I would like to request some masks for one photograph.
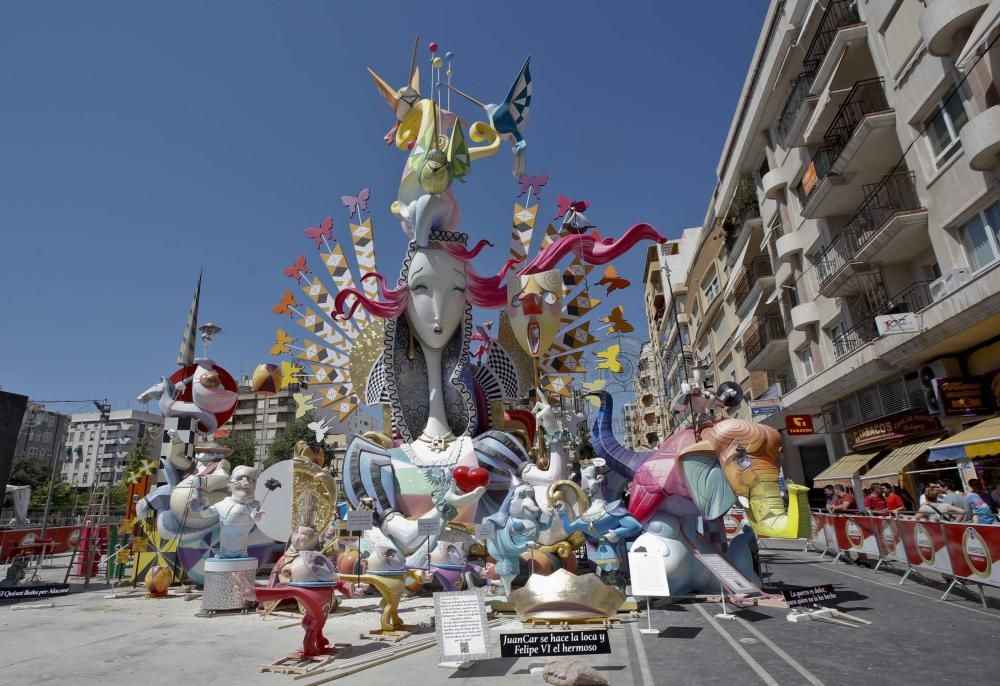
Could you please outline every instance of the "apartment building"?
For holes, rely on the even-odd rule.
[[[50,464],[55,455],[62,459],[68,428],[72,419],[68,416],[46,409],[44,405],[29,402],[22,419],[14,452],[14,456],[24,456]]]
[[[297,384],[291,384],[285,389],[266,396],[255,392],[248,378],[244,378],[239,385],[238,391],[237,405],[232,417],[222,429],[234,432],[253,432],[255,452],[258,463],[265,461],[268,456],[268,451],[278,432],[295,420],[296,405],[293,395],[301,390]]]
[[[956,433],[997,410],[996,374],[1000,366],[1000,101],[996,81],[1000,61],[998,0],[790,0],[770,5],[717,169],[718,178],[686,284],[692,350],[707,365],[715,381],[736,379],[748,390],[750,416],[783,429],[787,415],[811,415],[815,433],[785,436],[786,475],[799,483],[864,476],[893,481],[902,469],[916,475],[947,472],[967,478],[987,462],[935,460],[934,441]]]
[[[148,440],[150,457],[157,456],[159,449],[159,438],[150,437],[150,429],[162,426],[162,416],[134,410],[119,410],[110,412],[105,421],[99,412],[72,414],[65,445],[68,452],[61,470],[66,481],[76,487],[90,487],[97,481],[114,483],[123,479],[127,454],[142,440]]]

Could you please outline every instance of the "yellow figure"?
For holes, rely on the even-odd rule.
[[[276,330],[276,343],[270,350],[270,355],[275,356],[283,354],[288,354],[290,351],[288,345],[295,342],[296,339],[288,335],[284,330],[280,328]]]
[[[607,369],[613,373],[622,373],[623,367],[618,358],[621,352],[621,348],[620,344],[613,344],[606,349],[596,353],[596,356],[605,360],[597,365],[597,369]]]
[[[286,361],[282,361],[281,366],[281,372],[282,378],[281,385],[281,389],[286,389],[290,384],[299,382],[298,375],[302,374],[302,368]]]

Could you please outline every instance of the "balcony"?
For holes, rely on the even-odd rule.
[[[928,50],[932,55],[940,57],[947,56],[962,47],[953,41],[958,33],[972,29],[978,19],[989,3],[989,0],[933,0],[924,10],[919,19],[920,31]]]
[[[797,232],[793,232],[782,235],[778,238],[775,245],[778,259],[784,262],[791,262],[792,258],[796,252],[802,252],[803,248],[801,235]]]
[[[877,180],[884,170],[887,154],[883,139],[894,136],[895,116],[885,97],[882,78],[876,78],[855,82],[823,136],[824,145],[820,148],[796,189],[803,216],[810,218],[844,214],[861,199],[856,185],[847,185],[848,181],[865,183]]]
[[[904,262],[913,258],[926,248],[926,241],[914,240],[913,230],[927,227],[927,214],[917,193],[914,172],[903,171],[888,175],[879,182],[865,188],[866,201],[851,220],[850,227],[858,232],[860,239],[856,260],[867,263],[883,262],[890,263]]]
[[[781,169],[772,169],[761,177],[761,184],[766,198],[770,199],[774,199],[780,196],[781,192],[787,187],[788,183],[787,179],[785,179]]]
[[[765,255],[761,255],[753,260],[748,264],[734,287],[734,292],[736,312],[738,316],[745,316],[747,307],[753,304],[764,291],[773,287],[774,283],[774,277],[769,258]]]
[[[961,143],[969,160],[969,166],[975,171],[983,172],[992,170],[1000,166],[1000,110],[1000,106],[993,106],[979,113],[966,123],[960,132]]]
[[[759,228],[763,223],[761,217],[759,204],[755,201],[747,202],[737,209],[724,224],[725,238],[725,246],[730,265],[740,253],[742,248],[748,241],[755,228]]]
[[[809,97],[809,89],[812,82],[813,74],[808,72],[801,72],[793,83],[791,90],[785,102],[781,113],[778,118],[775,129],[778,139],[786,149],[798,146],[797,140],[809,117],[811,108],[804,106],[810,103],[814,103],[816,99]]]
[[[804,72],[811,74],[809,81],[812,94],[815,94],[815,86],[819,83],[824,81],[823,74],[833,68],[831,64],[834,60],[827,61],[827,57],[838,40],[838,35],[844,28],[861,24],[860,18],[857,11],[857,0],[833,0],[828,4],[812,42],[807,49],[803,61]]]
[[[764,318],[755,318],[748,331],[742,338],[746,367],[750,371],[755,371],[771,369],[786,368],[788,364],[787,339],[781,318],[776,316],[769,316]]]
[[[927,215],[917,194],[913,172],[904,171],[888,175],[878,183],[864,187],[866,199],[845,227],[815,259],[821,294],[830,297],[850,294],[850,280],[854,275],[869,270],[869,262],[901,262],[912,258],[927,246],[925,241],[907,240],[907,228],[926,226]]]
[[[929,287],[930,281],[920,281],[912,284],[904,290],[889,298],[884,305],[865,317],[856,325],[832,341],[836,358],[839,360],[853,353],[863,346],[881,337],[874,319],[879,315],[921,311],[933,303]]]
[[[855,258],[861,242],[858,232],[846,228],[836,235],[829,245],[820,252],[814,260],[820,284],[819,292],[826,297],[835,297],[848,294],[844,290],[854,275],[867,271],[868,267]]]

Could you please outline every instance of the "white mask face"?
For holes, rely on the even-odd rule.
[[[445,346],[463,320],[467,303],[465,267],[463,262],[440,248],[428,247],[416,251],[411,261],[407,279],[409,294],[407,301],[406,314],[415,335],[424,346],[433,350],[440,350]]]

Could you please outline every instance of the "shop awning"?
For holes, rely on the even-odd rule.
[[[901,470],[908,466],[925,452],[937,443],[939,439],[930,439],[930,440],[904,445],[894,450],[876,464],[863,476],[861,480],[896,478]]]
[[[856,473],[870,461],[879,454],[880,450],[871,452],[853,453],[844,456],[834,464],[830,466],[813,479],[814,485],[818,485],[821,482],[840,482],[851,479]]]
[[[1000,2],[993,0],[981,16],[969,35],[964,48],[955,63],[956,67],[963,72],[968,70],[975,64],[981,48],[987,43],[1000,25]]]
[[[928,462],[980,457],[1000,454],[1000,417],[994,417],[974,426],[951,437],[942,440],[933,447]]]

